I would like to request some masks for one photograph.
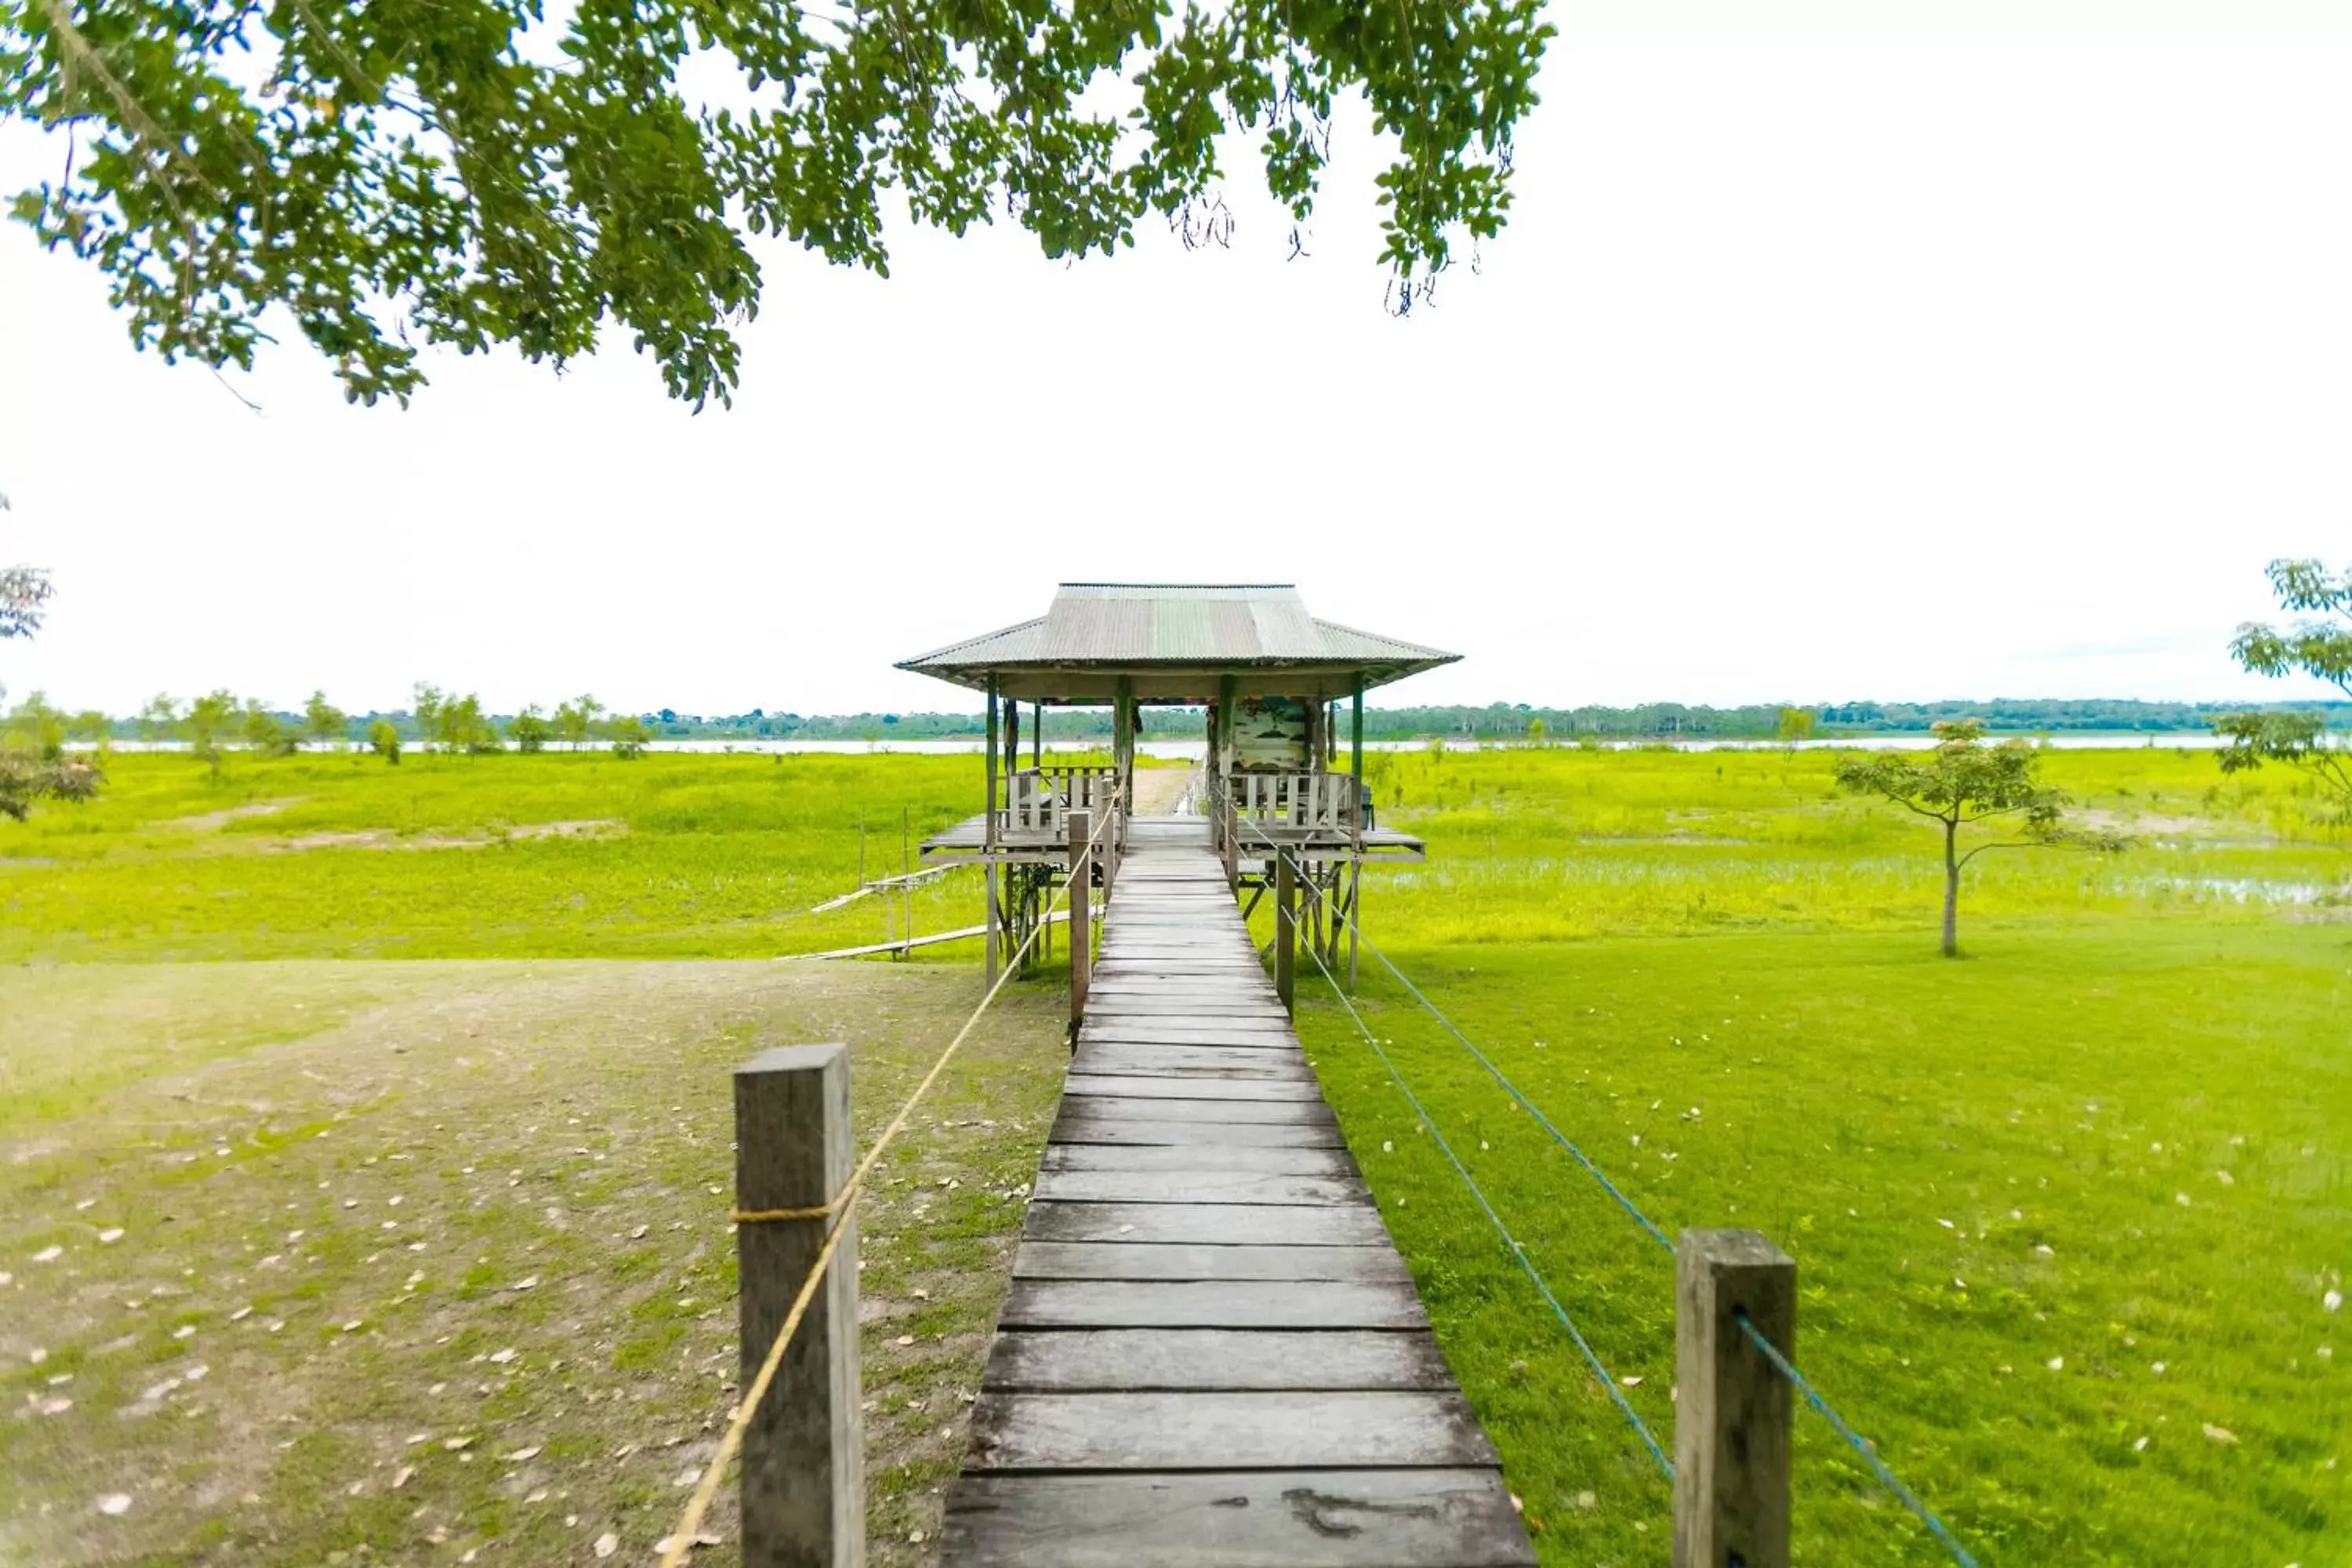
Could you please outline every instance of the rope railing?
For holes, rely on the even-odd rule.
[[[1567,1330],[1601,1385],[1641,1438],[1664,1476],[1671,1479],[1675,1467],[1659,1440],[1622,1393],[1622,1388],[1561,1302],[1469,1172],[1338,982],[1322,957],[1310,944],[1309,951],[1342,1005],[1437,1145],[1475,1197],[1513,1258]]]
[[[1260,841],[1274,857],[1290,861],[1295,881],[1324,906],[1439,1023],[1557,1142],[1565,1149],[1651,1237],[1672,1253],[1675,1245],[1590,1157],[1549,1121],[1534,1102],[1366,935],[1353,915],[1314,882],[1290,849],[1259,834]],[[1313,942],[1306,946],[1342,1005],[1495,1226],[1585,1354],[1587,1360],[1669,1477],[1675,1469],[1652,1434],[1618,1391],[1602,1364],[1435,1126]],[[1979,1568],[1975,1559],[1931,1509],[1889,1468],[1875,1450],[1741,1310],[1734,1315],[1745,1337],[1760,1351],[1772,1367],[1857,1452],[1878,1482],[1920,1522],[1961,1568]]]
[[[1925,1503],[1880,1458],[1874,1445],[1859,1435],[1786,1356],[1758,1331],[1743,1310],[1734,1316],[1746,1335],[1776,1369],[1861,1457],[1881,1484],[1918,1519],[1962,1568],[1979,1568],[1977,1561]]]
[[[1047,927],[1042,919],[1013,952],[973,1010],[833,1198],[820,1208],[736,1213],[740,1222],[757,1223],[774,1218],[824,1218],[827,1235],[753,1380],[732,1414],[719,1446],[686,1506],[659,1561],[660,1568],[677,1568],[689,1561],[703,1520],[742,1443],[747,1430],[773,1381],[846,1232],[844,1221],[854,1210],[866,1179],[1016,971],[1021,959]],[[1109,810],[1101,812],[1085,847],[1090,857],[1120,814],[1115,794]],[[1066,892],[1066,884],[1046,905],[1049,918]]]

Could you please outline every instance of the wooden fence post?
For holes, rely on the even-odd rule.
[[[1073,1028],[1082,1022],[1090,982],[1091,954],[1090,905],[1091,859],[1091,813],[1076,811],[1068,813],[1069,860],[1067,886],[1068,896],[1070,972],[1070,1016]]]
[[[1796,1295],[1795,1263],[1759,1232],[1726,1229],[1684,1231],[1676,1250],[1677,1363],[1673,1568],[1789,1568],[1792,1390],[1737,1321],[1743,1314],[1783,1356],[1792,1355]]]
[[[842,1240],[768,1392],[745,1431],[741,1471],[742,1561],[746,1568],[862,1568],[866,1555],[856,1219],[844,1215]],[[736,1069],[736,1205],[740,1211],[825,1208],[849,1177],[856,1159],[850,1121],[846,1048],[837,1043],[769,1049]],[[741,1389],[747,1394],[826,1238],[828,1221],[822,1213],[813,1217],[738,1224]]]
[[[1275,862],[1276,884],[1276,985],[1278,995],[1286,1011],[1295,1012],[1296,960],[1297,942],[1297,875],[1292,858],[1276,845],[1266,851]]]

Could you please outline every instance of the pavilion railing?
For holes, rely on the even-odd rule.
[[[1109,809],[1116,796],[1118,773],[1109,768],[1056,767],[1020,771],[1011,775],[1004,802],[998,809],[994,837],[999,841],[1066,841],[1071,811],[1087,812],[1100,821],[1100,813]]]
[[[1355,837],[1360,820],[1359,781],[1350,774],[1318,771],[1294,773],[1233,774],[1227,782],[1226,810],[1239,820],[1244,836],[1270,830],[1276,837]]]

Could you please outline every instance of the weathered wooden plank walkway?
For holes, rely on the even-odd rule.
[[[1535,1562],[1490,1447],[1440,1354],[1419,1301],[1258,960],[1200,818],[1135,820],[1059,1115],[1043,1160],[975,1415],[973,1449],[948,1503],[940,1561],[952,1568],[1151,1568],[1155,1565],[1496,1568]]]

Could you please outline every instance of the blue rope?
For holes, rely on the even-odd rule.
[[[1365,935],[1351,915],[1340,910],[1332,898],[1304,877],[1303,868],[1299,879],[1312,896],[1330,908],[1333,918],[1344,923],[1408,992],[1439,1021],[1560,1146],[1567,1150],[1616,1202],[1663,1247],[1672,1253],[1674,1243],[1574,1142],[1567,1137],[1395,964]],[[1269,838],[1265,840],[1276,854],[1297,863]]]
[[[1361,941],[1390,972],[1617,1201],[1650,1235],[1671,1252],[1674,1245],[1575,1143],[1557,1130],[1542,1113],[1362,931],[1353,918],[1304,875],[1303,868],[1270,838],[1264,841],[1276,855],[1290,859],[1301,883]],[[1979,1568],[1976,1560],[1934,1513],[1913,1493],[1785,1356],[1740,1312],[1736,1320],[1774,1366],[1859,1454],[1883,1486],[1921,1521],[1962,1568]],[[1462,1175],[1585,1353],[1597,1373],[1670,1477],[1674,1468],[1646,1427],[1617,1392],[1599,1360],[1519,1251],[1517,1246],[1402,1079],[1324,961],[1310,944],[1309,951],[1346,1010]]]
[[[1744,1311],[1738,1311],[1734,1317],[1749,1338],[1773,1365],[1859,1454],[1884,1487],[1919,1519],[1962,1568],[1979,1568],[1977,1561],[1927,1507],[1881,1460],[1872,1447],[1835,1411],[1800,1372],[1754,1325]]]
[[[1416,1114],[1476,1200],[1518,1264],[1569,1332],[1604,1390],[1626,1417],[1667,1478],[1674,1477],[1674,1466],[1660,1443],[1624,1395],[1592,1347],[1563,1307],[1454,1152],[1346,994],[1319,953],[1308,949],[1343,1005]]]

